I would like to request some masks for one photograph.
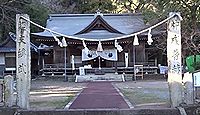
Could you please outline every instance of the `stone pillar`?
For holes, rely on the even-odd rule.
[[[3,102],[4,96],[3,91],[4,93],[4,79],[0,79],[0,103]]]
[[[193,104],[194,100],[193,91],[193,82],[192,73],[187,72],[187,73],[184,74],[183,82],[184,86],[184,101],[187,105],[192,104]]]
[[[14,80],[13,76],[9,75],[8,75],[4,77],[5,88],[4,92],[5,91],[4,95],[5,97],[5,106],[8,107],[12,107],[14,103]]]
[[[173,12],[169,14],[170,16],[175,15],[174,17],[170,19],[168,23],[168,28],[167,45],[167,49],[168,67],[168,79],[169,87],[170,99],[172,107],[176,107],[179,106],[182,102],[183,101],[182,96],[182,72],[181,55],[181,19],[179,18],[182,18]]]
[[[29,107],[29,93],[30,89],[31,71],[31,63],[30,44],[30,24],[27,20],[30,20],[29,19],[29,16],[26,14],[17,14],[16,17],[16,71],[17,89],[17,104],[20,108],[24,109],[28,109]],[[26,18],[27,19],[26,21],[22,16]]]

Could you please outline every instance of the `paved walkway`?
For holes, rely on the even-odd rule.
[[[105,108],[110,109],[122,109],[129,108],[129,107],[123,98],[113,86],[111,83],[112,82],[90,82],[87,86],[87,88],[83,90],[80,94],[71,105],[69,108],[70,109],[101,109]]]

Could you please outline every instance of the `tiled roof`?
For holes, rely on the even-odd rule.
[[[16,37],[14,33],[10,32],[8,38],[1,44],[0,45],[0,52],[16,52]],[[37,52],[38,48],[38,47],[31,42],[30,44],[31,46],[30,45],[31,49],[32,50],[36,52]]]
[[[104,31],[100,30],[90,31],[90,32],[77,35],[74,35],[84,29],[89,25],[90,25],[92,21],[96,18],[95,14],[50,14],[48,19],[47,22],[46,28],[50,29],[57,32],[67,35],[74,36],[78,36],[84,38],[99,39],[112,38],[110,37],[122,36],[124,35],[133,33],[143,29],[147,27],[144,23],[143,18],[141,14],[105,14],[101,15],[104,20],[105,20],[108,25],[122,33],[112,33],[105,30]],[[47,32],[49,31],[43,31],[45,32],[33,33],[35,35],[48,37],[52,37],[51,33]]]
[[[0,53],[12,52],[16,52],[16,48],[8,47],[0,47]]]

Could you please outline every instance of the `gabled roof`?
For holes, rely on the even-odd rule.
[[[142,14],[104,14],[100,15],[94,14],[50,14],[48,19],[47,21],[46,28],[50,29],[57,32],[61,33],[65,35],[74,36],[78,36],[84,38],[86,37],[90,39],[104,39],[113,37],[117,36],[121,36],[139,31],[147,27],[144,23]],[[36,33],[32,33],[35,35],[47,37],[52,37],[51,33],[45,30],[46,31]],[[103,29],[95,29],[95,24],[96,26],[99,22],[103,24]]]
[[[93,30],[106,30],[112,33],[116,33],[123,34],[123,33],[117,30],[111,26],[103,19],[101,15],[97,15],[96,17],[89,25],[79,32],[74,35],[82,34],[87,33],[88,33]]]
[[[9,35],[6,40],[1,43],[0,46],[0,52],[16,52],[16,37],[14,33],[10,32]],[[38,51],[38,47],[31,42],[30,44],[31,46],[31,50],[35,51],[36,53]]]

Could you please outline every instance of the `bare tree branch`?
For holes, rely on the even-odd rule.
[[[4,19],[5,15],[4,10],[2,7],[0,7],[1,11],[2,19],[1,17],[0,23],[2,23]]]
[[[190,8],[191,6],[188,4],[187,4],[185,0],[178,0],[181,1],[186,7]]]

